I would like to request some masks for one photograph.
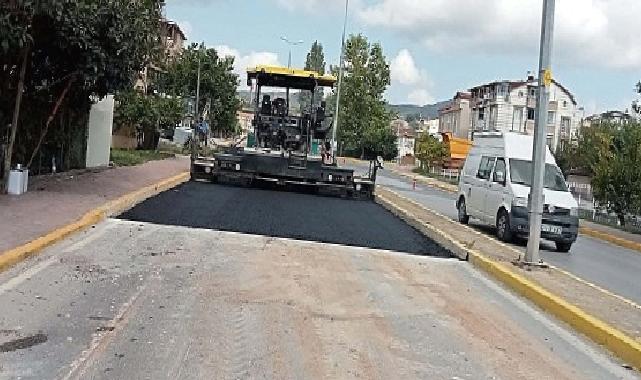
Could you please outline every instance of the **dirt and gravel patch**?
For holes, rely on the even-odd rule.
[[[393,192],[382,188],[377,188],[377,194],[410,212],[415,220],[419,220],[447,233],[451,238],[493,260],[507,264],[521,275],[533,281],[554,294],[579,307],[588,313],[610,324],[637,340],[641,340],[641,307],[630,303],[614,295],[602,292],[590,284],[580,280],[554,268],[531,270],[524,270],[512,265],[513,261],[518,260],[521,253],[517,250],[473,229],[463,227],[456,221],[436,214],[408,199],[400,196]]]

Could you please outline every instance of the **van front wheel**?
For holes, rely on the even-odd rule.
[[[513,241],[513,235],[511,230],[510,223],[509,214],[503,209],[501,209],[498,214],[497,219],[496,225],[497,229],[497,237],[502,241],[509,243]]]
[[[468,224],[469,220],[469,216],[466,212],[466,207],[465,198],[461,197],[458,204],[458,221],[463,224]]]
[[[555,241],[556,248],[558,252],[566,253],[570,251],[572,244],[572,242],[568,242],[558,241],[556,243]]]

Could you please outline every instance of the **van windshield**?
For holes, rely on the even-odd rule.
[[[525,185],[529,187],[532,181],[532,162],[518,159],[510,159],[510,174],[512,183]],[[567,192],[568,190],[563,174],[557,166],[550,164],[546,164],[544,179],[544,187],[551,190]]]

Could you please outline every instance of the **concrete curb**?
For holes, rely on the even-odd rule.
[[[376,201],[391,212],[405,220],[427,236],[440,244],[444,241],[443,247],[449,250],[461,259],[467,258],[470,263],[483,271],[557,318],[567,323],[579,332],[608,349],[620,358],[637,369],[641,371],[641,343],[612,326],[588,313],[560,297],[550,292],[534,282],[518,274],[513,268],[493,260],[453,239],[449,234],[417,219],[412,213],[397,205],[391,200],[377,194]]]
[[[580,227],[579,230],[580,233],[597,239],[606,241],[619,246],[641,253],[641,243],[636,242],[629,240],[604,232],[593,229],[586,227]]]
[[[35,239],[30,242],[4,252],[0,253],[0,273],[15,265],[23,260],[36,254],[45,248],[63,239],[76,232],[80,231],[105,219],[106,218],[120,213],[140,202],[159,193],[174,187],[189,180],[189,173],[185,172],[132,192],[127,194],[89,211],[76,221],[52,231],[43,236]]]

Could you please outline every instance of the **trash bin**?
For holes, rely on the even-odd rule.
[[[9,174],[8,185],[8,193],[14,195],[20,195],[27,192],[28,184],[28,170],[23,168],[21,165],[17,165],[16,169],[11,170]]]

